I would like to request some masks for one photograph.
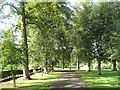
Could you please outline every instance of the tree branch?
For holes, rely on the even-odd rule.
[[[0,13],[1,11],[2,10],[4,6],[8,5],[12,7],[20,14],[22,13],[13,5],[8,3],[5,3],[5,5],[4,3],[0,9]]]

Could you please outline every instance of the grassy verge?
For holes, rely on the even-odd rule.
[[[48,74],[44,74],[44,76],[41,75],[41,73],[37,73],[31,76],[32,78],[32,80],[26,80],[20,79],[20,78],[16,80],[17,88],[10,88],[12,87],[8,88],[2,88],[2,90],[37,90],[46,89],[50,84],[51,86],[51,83],[58,79],[60,76],[61,72],[52,72]],[[8,86],[6,85],[12,85],[12,81],[7,81],[9,82],[4,82],[0,85],[2,86],[2,84],[7,86],[6,87]]]
[[[118,88],[119,87],[118,82],[118,78],[120,78],[119,74],[118,76],[118,71],[104,70],[100,71],[102,72],[102,75],[97,75],[97,70],[91,71],[92,72],[87,72],[84,70],[79,70],[81,71],[77,71],[81,77],[82,77],[85,82],[86,80],[87,85],[92,88]]]

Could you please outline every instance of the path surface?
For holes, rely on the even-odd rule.
[[[57,89],[61,88],[61,89],[62,90],[62,88],[69,88],[70,89],[71,88],[75,88],[73,89],[78,88],[88,88],[88,87],[84,81],[80,78],[76,72],[70,71],[65,71],[67,72],[63,72],[61,76],[57,81],[53,82],[53,84],[47,88],[49,89],[47,90],[51,90],[57,88]]]

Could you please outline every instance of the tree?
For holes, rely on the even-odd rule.
[[[1,53],[2,55],[0,59],[0,60],[2,64],[2,68],[5,69],[3,68],[8,68],[11,72],[12,77],[13,81],[13,86],[15,87],[16,86],[15,79],[15,71],[20,63],[21,52],[19,48],[15,43],[15,36],[14,36],[12,31],[8,30],[4,32],[3,39],[1,42],[1,51],[2,49]]]
[[[26,7],[28,11],[27,14],[27,23],[32,25],[32,27],[30,27],[35,29],[37,33],[35,37],[34,35],[35,38],[32,38],[32,39],[35,43],[33,44],[39,47],[36,48],[38,52],[40,50],[41,50],[40,54],[41,54],[43,58],[41,59],[44,59],[40,61],[44,62],[42,66],[46,69],[47,72],[49,61],[49,59],[52,58],[50,54],[50,51],[53,51],[54,41],[54,33],[57,31],[54,31],[57,27],[59,23],[55,21],[58,20],[60,16],[59,17],[59,13],[57,17],[57,14],[55,14],[59,12],[57,12],[56,7],[56,3],[51,2],[47,3],[43,3],[35,2],[34,4],[29,2],[27,5],[27,7]],[[40,10],[38,9],[41,8],[40,12],[37,12],[36,11]],[[33,15],[33,13],[31,12],[36,12],[37,13]],[[32,35],[29,38],[31,39]],[[29,32],[31,33],[30,29]],[[46,25],[47,23],[47,27]],[[29,44],[31,44],[30,42]],[[34,57],[36,57],[35,55]],[[37,57],[39,57],[38,55]],[[55,17],[52,17],[53,16]],[[34,19],[36,20],[33,20]],[[34,49],[35,50],[35,47]],[[51,58],[48,58],[49,57]]]
[[[92,57],[91,59],[93,51],[92,48],[92,43],[93,45],[91,30],[92,29],[91,26],[91,19],[90,17],[92,10],[91,11],[92,6],[91,8],[92,3],[87,2],[89,3],[79,3],[79,7],[77,4],[76,8],[77,8],[74,15],[73,22],[75,23],[74,26],[75,31],[76,35],[76,37],[75,35],[76,39],[73,39],[77,41],[73,44],[77,46],[74,47],[78,47],[75,49],[79,49],[76,51],[80,51],[77,53],[80,53],[76,56],[80,55],[81,61],[83,58],[83,61],[87,61],[86,60],[88,61],[88,66],[90,71],[90,63],[92,59]],[[79,65],[79,58],[78,60],[78,67]],[[79,70],[79,67],[78,68]]]
[[[24,79],[26,79],[30,80],[31,79],[29,73],[29,69],[28,64],[29,66],[28,54],[28,50],[27,37],[26,25],[26,21],[25,8],[25,2],[21,2],[21,9],[22,7],[21,13],[22,17],[23,31],[23,40],[24,38],[23,42],[23,46],[22,44],[23,48],[23,54],[24,52],[23,56],[24,55],[23,57],[24,59],[22,63],[23,63],[23,67],[24,67],[23,71],[23,75]]]
[[[65,26],[64,20],[66,19],[66,15],[68,17],[69,9],[65,4],[66,3],[62,3],[54,2],[44,3],[34,2],[34,4],[29,2],[26,6],[27,12],[26,14],[27,18],[28,29],[30,29],[29,32],[30,33],[32,32],[30,28],[32,28],[36,30],[33,32],[37,32],[36,36],[35,36],[31,34],[29,38],[30,39],[31,39],[29,43],[30,44],[32,44],[31,41],[32,39],[35,43],[33,44],[40,47],[35,49],[35,47],[33,51],[34,51],[37,49],[37,51],[41,51],[40,50],[43,52],[40,52],[44,59],[45,60],[40,60],[40,57],[39,60],[37,61],[41,61],[45,63],[44,64],[43,66],[47,69],[49,62],[50,64],[51,58],[54,62],[54,59],[53,59],[55,55],[52,56],[51,54],[53,54],[57,44],[59,43],[61,45],[59,45],[62,51],[62,58],[63,62],[65,58],[64,54],[66,53],[63,49],[63,47],[67,47],[66,46],[62,44],[66,44],[65,35],[61,35],[64,34]],[[36,56],[31,55],[34,57],[39,57],[39,56],[40,55]],[[65,8],[67,11],[66,11],[62,8]],[[29,26],[29,24],[31,25],[33,26]],[[55,41],[58,40],[58,42]],[[31,52],[30,52],[31,54],[33,53]],[[37,11],[40,10],[39,12]],[[65,17],[62,16],[64,15]],[[33,38],[34,37],[36,38]],[[64,63],[63,64],[64,66]]]
[[[23,53],[24,57],[25,60],[22,62],[26,62],[23,64],[24,68],[23,73],[24,79],[30,79],[29,72],[28,63],[29,65],[28,61],[29,63],[28,56],[28,50],[27,39],[26,26],[26,22],[25,18],[26,20],[25,13],[25,8],[24,3],[26,2],[21,2],[21,7],[22,9],[23,10],[19,11],[20,7],[19,8],[14,5],[10,3],[5,3],[2,5],[2,9],[5,5],[8,5],[12,7],[12,8],[16,10],[16,11],[13,12],[16,13],[17,10],[17,13],[17,14],[22,16],[23,30],[23,39],[24,37],[23,44],[23,48],[24,50],[23,51],[24,55]],[[19,2],[14,2],[17,3]],[[19,4],[18,3],[18,5],[19,5]]]
[[[115,22],[116,13],[115,15],[116,9],[113,8],[117,7],[113,4],[115,3],[109,2],[110,3],[106,2],[102,3],[101,1],[101,3],[97,3],[93,8],[92,16],[91,18],[93,19],[91,23],[92,23],[92,27],[95,29],[91,30],[93,34],[94,38],[94,48],[97,49],[93,51],[95,51],[95,57],[97,58],[98,64],[98,74],[101,74],[100,69],[101,71],[101,61],[104,60],[105,56],[105,49],[107,49],[107,47],[105,47],[109,44],[107,44],[109,41],[109,36],[115,28],[114,27],[116,26],[114,22]],[[110,11],[111,10],[115,13],[111,13]]]

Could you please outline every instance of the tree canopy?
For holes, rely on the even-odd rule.
[[[120,66],[118,65],[120,57],[120,32],[119,28],[120,24],[119,15],[120,7],[119,2],[80,2],[75,5],[71,7],[68,2],[18,2],[15,4],[8,3],[6,4],[13,7],[9,10],[12,10],[8,16],[12,15],[17,14],[17,18],[16,23],[18,23],[12,27],[15,27],[5,31],[0,31],[0,43],[1,47],[0,52],[1,53],[0,57],[0,61],[2,64],[2,70],[6,70],[8,66],[18,69],[17,66],[22,64],[23,68],[23,75],[25,79],[30,79],[29,69],[33,69],[42,68],[44,69],[45,73],[47,73],[52,70],[53,71],[55,66],[61,68],[76,66],[79,71],[81,63],[87,63],[90,71],[91,71],[91,67],[96,61],[98,64],[98,74],[101,74],[101,66],[102,62],[109,62],[113,64],[113,70],[117,70]],[[2,3],[1,10],[6,3]],[[15,33],[20,34],[19,39]],[[7,18],[4,14],[2,18]]]

